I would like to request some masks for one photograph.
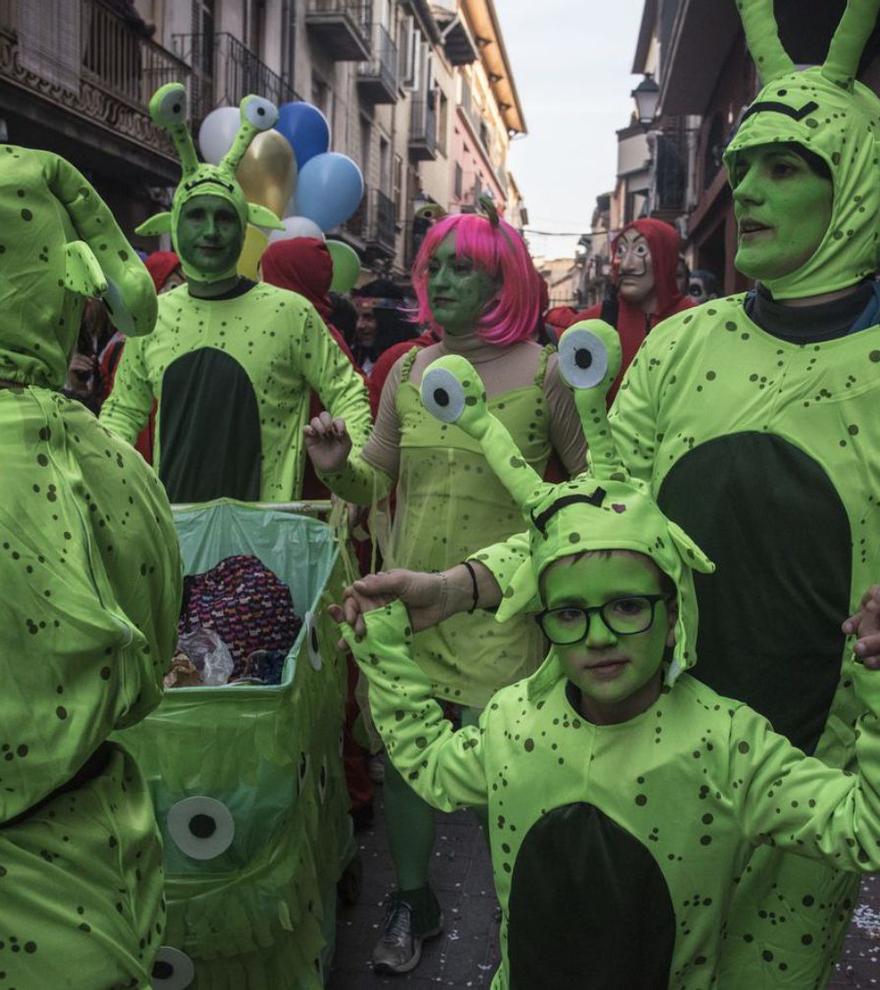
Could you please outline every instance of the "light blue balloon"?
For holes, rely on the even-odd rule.
[[[318,108],[308,103],[298,101],[282,104],[279,108],[279,117],[275,127],[288,141],[293,149],[299,170],[312,158],[328,151],[330,140],[330,129],[327,119]]]
[[[311,158],[299,172],[296,194],[297,215],[313,220],[325,233],[344,222],[356,212],[364,193],[363,175],[357,164],[347,156],[336,152],[328,152]]]

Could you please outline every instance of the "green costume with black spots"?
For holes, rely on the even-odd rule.
[[[106,742],[111,733],[142,720],[161,700],[163,674],[174,649],[181,588],[180,560],[168,503],[159,481],[136,452],[109,434],[82,405],[59,394],[79,327],[83,297],[102,295],[111,308],[116,325],[131,333],[150,333],[157,306],[151,279],[96,192],[73,166],[51,153],[4,146],[0,150],[0,223],[3,260],[0,294],[0,452],[4,480],[0,511],[0,663],[4,687],[0,708],[0,964],[4,984],[17,989],[146,987],[164,926],[161,847],[149,794],[136,764],[121,745]]]
[[[392,759],[417,793],[442,810],[487,805],[496,886],[503,913],[502,960],[493,988],[584,986],[692,990],[748,984],[718,982],[724,916],[736,891],[735,882],[755,845],[766,844],[856,872],[876,869],[880,861],[880,781],[868,774],[846,775],[799,751],[747,705],[725,699],[684,671],[693,664],[697,617],[692,568],[704,573],[713,567],[685,533],[663,515],[642,482],[630,478],[614,448],[604,417],[604,394],[620,366],[614,330],[596,321],[571,327],[560,343],[560,363],[575,369],[568,378],[585,390],[576,396],[590,445],[594,474],[555,487],[542,484],[516,452],[510,436],[487,411],[467,367],[444,357],[425,374],[422,394],[440,415],[448,415],[480,441],[487,458],[530,520],[527,556],[520,561],[498,616],[539,609],[538,578],[553,561],[587,550],[628,549],[647,555],[673,580],[677,593],[676,641],[661,695],[653,705],[627,722],[593,725],[580,713],[578,691],[569,683],[554,647],[536,674],[495,694],[476,727],[453,732],[411,656],[412,638],[405,609],[399,602],[366,614],[367,636],[359,643],[345,626],[345,636],[370,682],[371,707]],[[854,675],[858,696],[869,713],[859,722],[858,764],[870,769],[880,757],[878,675],[860,668]]]
[[[876,302],[848,332],[807,331],[784,338],[759,327],[749,315],[756,300],[750,295],[713,301],[690,313],[673,317],[652,332],[633,363],[609,418],[630,472],[650,485],[665,513],[694,535],[719,568],[712,580],[696,580],[702,618],[698,677],[717,691],[750,704],[796,745],[833,767],[852,768],[855,751],[855,721],[865,702],[857,694],[854,662],[840,625],[878,574],[878,511],[880,430],[878,423],[880,340]],[[800,299],[853,287],[876,271],[880,215],[880,99],[853,79],[862,47],[873,26],[880,2],[850,0],[824,66],[798,73],[780,44],[769,2],[739,2],[749,44],[765,83],[724,156],[729,169],[744,149],[795,142],[825,161],[833,179],[833,211],[827,233],[815,254],[796,272],[765,283],[774,300]],[[739,879],[728,916],[720,970],[722,987],[824,989],[858,895],[855,876],[766,846],[756,850]],[[523,539],[481,555],[503,585],[525,551]]]
[[[185,285],[160,297],[157,329],[149,340],[129,343],[124,350],[112,392],[101,412],[101,422],[132,444],[147,421],[154,401],[158,403],[154,463],[172,502],[201,502],[224,496],[247,501],[285,502],[299,497],[304,469],[303,428],[307,421],[311,389],[334,416],[344,418],[355,442],[365,442],[372,423],[364,383],[327,331],[314,307],[299,295],[265,284],[251,286],[245,281],[229,297],[196,298]],[[241,126],[231,149],[218,166],[198,162],[186,121],[186,94],[182,84],[169,84],[156,91],[149,106],[154,123],[170,132],[183,167],[183,179],[175,191],[171,211],[155,215],[137,230],[146,236],[169,232],[186,276],[196,282],[217,282],[235,277],[235,268],[209,275],[194,269],[178,243],[178,225],[183,207],[198,196],[220,197],[231,205],[241,225],[243,243],[246,223],[276,228],[282,225],[267,208],[248,202],[234,174],[252,139],[277,121],[277,109],[267,100],[250,95],[241,102]]]

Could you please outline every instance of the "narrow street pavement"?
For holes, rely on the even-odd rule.
[[[357,905],[339,909],[335,963],[328,990],[370,990],[381,987],[405,987],[409,990],[434,990],[438,987],[488,988],[499,960],[496,906],[487,846],[472,814],[437,815],[437,841],[432,869],[433,881],[445,914],[445,932],[424,946],[422,963],[413,973],[398,977],[377,977],[370,969],[369,958],[384,915],[384,897],[393,884],[393,873],[387,851],[380,786],[375,826],[356,836],[364,868],[362,893]],[[829,984],[829,990],[880,988],[880,878],[873,876],[863,880],[861,899],[840,961]]]

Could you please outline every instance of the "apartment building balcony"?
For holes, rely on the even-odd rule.
[[[335,61],[367,61],[370,56],[370,0],[306,0],[306,26],[310,33],[327,51]]]
[[[172,40],[176,54],[191,67],[190,88],[190,111],[195,128],[217,106],[237,106],[245,96],[254,93],[269,99],[277,105],[301,99],[288,82],[270,68],[250,49],[230,33],[217,32],[198,34],[174,34]]]
[[[686,194],[688,175],[688,162],[685,131],[680,117],[667,122],[662,133],[658,133],[654,143],[653,174],[653,191],[651,216],[671,223],[686,211]]]
[[[396,212],[393,200],[379,189],[374,187],[368,187],[357,211],[343,226],[344,233],[355,239],[358,246],[362,249],[368,260],[373,260],[380,256],[391,258],[395,255],[396,239]]]
[[[411,108],[409,147],[410,158],[414,161],[429,161],[437,159],[437,119],[433,94],[421,92],[413,94],[413,100]]]
[[[0,0],[0,107],[8,116],[49,131],[63,150],[86,147],[106,159],[121,158],[161,182],[175,181],[180,169],[168,137],[151,122],[148,110],[151,94],[164,83],[188,80],[189,66],[98,0],[68,0],[63,6],[43,0],[30,0],[25,4],[10,0]]]
[[[373,104],[394,104],[398,98],[398,48],[382,24],[374,24],[372,32],[372,59],[359,63],[357,75],[358,90],[362,99]]]

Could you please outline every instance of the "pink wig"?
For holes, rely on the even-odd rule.
[[[535,329],[539,316],[540,292],[535,270],[524,241],[516,230],[502,219],[496,227],[485,217],[475,214],[459,214],[448,216],[435,223],[425,237],[414,264],[412,280],[418,303],[416,320],[436,330],[443,330],[435,324],[428,299],[427,272],[429,261],[440,244],[450,233],[454,234],[456,255],[472,260],[475,266],[499,282],[500,289],[487,306],[477,324],[477,333],[488,343],[499,346],[506,346],[529,338]]]

